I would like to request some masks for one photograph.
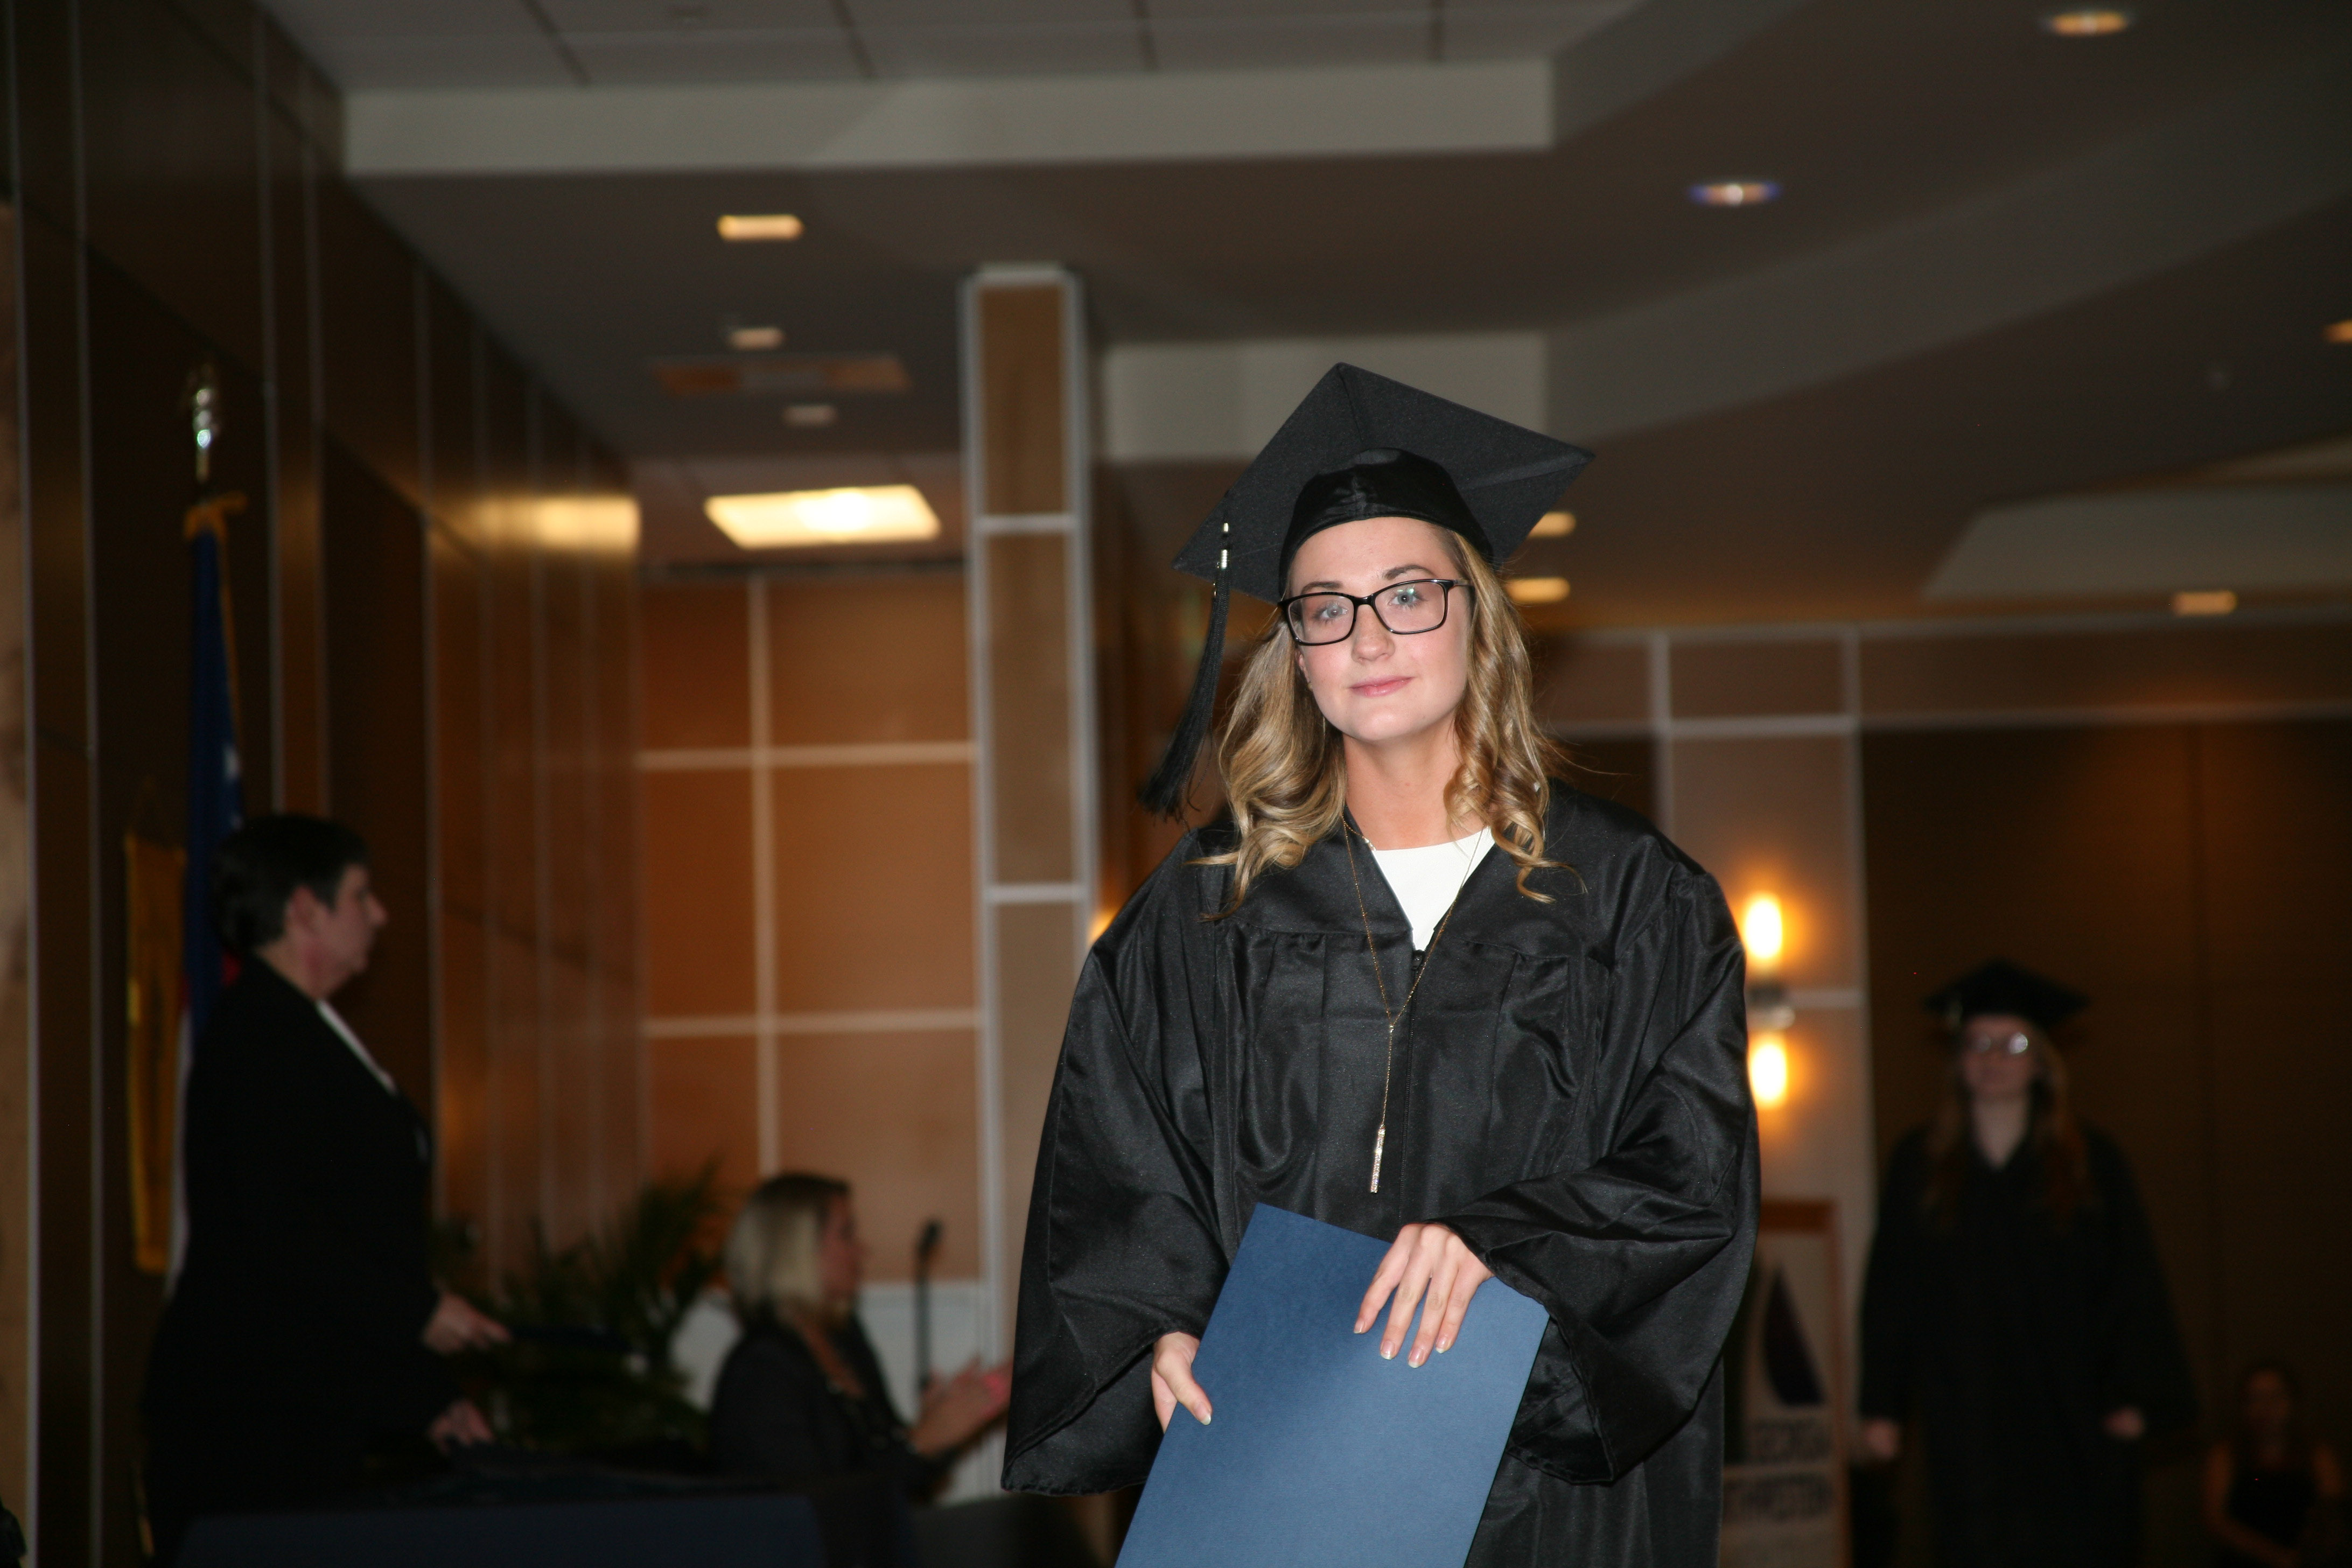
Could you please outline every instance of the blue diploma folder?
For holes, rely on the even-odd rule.
[[[1411,1336],[1391,1362],[1378,1353],[1387,1310],[1363,1335],[1352,1332],[1356,1312],[1388,1247],[1379,1240],[1264,1205],[1257,1205],[1203,1336],[1194,1372],[1213,1405],[1213,1424],[1203,1426],[1179,1406],[1163,1438],[1118,1563],[1123,1568],[1460,1568],[1466,1557],[1548,1318],[1539,1305],[1494,1279],[1480,1287],[1452,1349],[1416,1369],[1407,1364]]]

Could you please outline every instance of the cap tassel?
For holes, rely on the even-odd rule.
[[[1149,811],[1173,819],[1181,819],[1195,763],[1213,716],[1221,670],[1230,590],[1221,568],[1214,585],[1201,658],[1188,701],[1160,763],[1139,791],[1139,799]]]

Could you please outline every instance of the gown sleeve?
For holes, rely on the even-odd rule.
[[[1914,1400],[1917,1311],[1915,1298],[1923,1271],[1920,1255],[1927,1161],[1923,1135],[1913,1131],[1898,1145],[1889,1163],[1864,1277],[1860,1316],[1861,1378],[1857,1408],[1864,1417],[1902,1421],[1907,1416]]]
[[[1510,1437],[1510,1451],[1527,1464],[1567,1481],[1612,1481],[1636,1466],[1691,1417],[1710,1382],[1744,1290],[1758,1220],[1758,1142],[1745,1066],[1744,959],[1737,931],[1714,881],[1686,864],[1668,886],[1642,931],[1617,945],[1606,1028],[1584,1097],[1599,1124],[1587,1144],[1597,1155],[1577,1168],[1512,1184],[1437,1219],[1456,1233],[1500,1279],[1545,1305],[1550,1319]]]
[[[2113,1241],[2112,1269],[2100,1311],[2099,1342],[2110,1348],[2098,1389],[2105,1410],[2128,1405],[2139,1407],[2151,1432],[2187,1426],[2199,1413],[2194,1384],[2151,1231],[2126,1159],[2111,1141],[2095,1132],[2089,1135],[2092,1172]]]
[[[1160,1436],[1150,1399],[1149,1350],[1162,1333],[1203,1331],[1228,1260],[1216,1226],[1209,1116],[1197,1046],[1216,1002],[1202,958],[1202,923],[1177,887],[1177,869],[1200,849],[1187,838],[1088,954],[1076,990],[1041,1142],[1024,1242],[1004,1485],[1013,1490],[1089,1494],[1142,1481]]]

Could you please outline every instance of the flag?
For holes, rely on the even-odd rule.
[[[231,956],[225,952],[211,898],[210,871],[214,849],[242,822],[242,792],[236,723],[236,697],[230,603],[226,571],[226,518],[244,509],[244,497],[233,493],[202,498],[186,513],[184,531],[190,552],[191,634],[187,817],[182,894],[182,996],[177,1033],[179,1085],[184,1093],[195,1044],[230,973]],[[175,1178],[172,1256],[174,1274],[185,1246],[184,1192]]]

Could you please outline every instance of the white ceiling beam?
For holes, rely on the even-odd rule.
[[[1552,68],[1549,60],[1458,65],[736,86],[357,91],[345,99],[346,171],[354,177],[719,171],[836,170],[1536,151],[1552,144]]]
[[[2332,588],[2352,584],[2352,486],[2276,483],[2269,486],[2196,486],[2060,498],[1990,510],[1972,520],[1925,588],[1925,598],[1937,602],[2175,593],[2187,590],[2254,591]]]

